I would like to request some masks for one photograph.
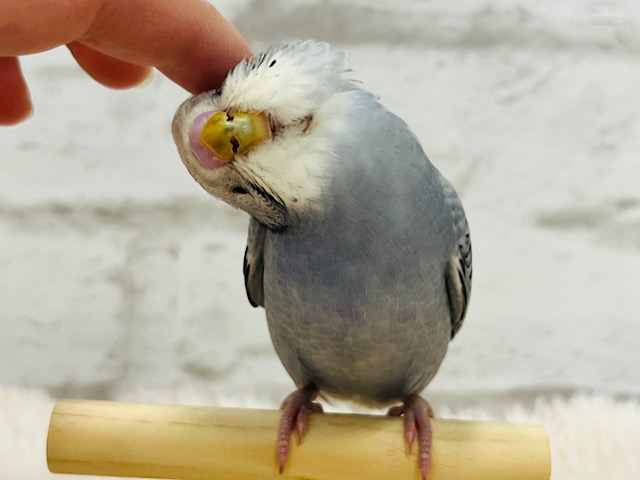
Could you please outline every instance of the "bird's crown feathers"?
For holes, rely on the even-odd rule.
[[[274,119],[283,125],[297,121],[315,111],[334,93],[355,88],[353,82],[344,77],[343,54],[331,51],[328,44],[306,41],[271,48],[251,59],[245,59],[230,72],[221,89],[220,104],[231,105],[241,111],[251,111],[266,112]]]

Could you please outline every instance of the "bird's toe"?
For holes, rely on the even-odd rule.
[[[286,397],[281,405],[282,415],[280,421],[278,432],[278,441],[276,453],[276,457],[280,473],[284,472],[290,451],[290,438],[294,429],[297,431],[299,444],[308,430],[309,417],[311,412],[322,412],[322,406],[318,403],[311,401],[317,396],[318,392],[317,387],[310,385],[297,390]]]
[[[397,417],[402,416],[404,424],[404,438],[410,454],[417,436],[418,442],[418,467],[423,480],[427,480],[426,479],[431,467],[431,454],[432,432],[430,418],[434,418],[434,413],[431,407],[423,398],[418,395],[412,395],[404,399],[403,405],[391,407],[387,413],[390,416]]]

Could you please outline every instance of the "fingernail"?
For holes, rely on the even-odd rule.
[[[154,78],[154,70],[155,69],[151,68],[148,75],[136,86],[139,88],[143,88],[151,84]]]
[[[29,113],[26,116],[23,121],[27,121],[34,117],[35,112],[32,104],[30,107]]]

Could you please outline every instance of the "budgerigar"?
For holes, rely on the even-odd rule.
[[[343,398],[370,405],[391,406],[387,414],[404,417],[405,439],[410,449],[417,435],[419,448],[418,465],[424,479],[430,468],[431,430],[429,418],[433,416],[430,405],[418,395],[438,371],[450,340],[462,326],[470,296],[472,272],[470,235],[465,215],[456,191],[429,161],[415,136],[401,119],[387,110],[375,96],[350,79],[341,54],[333,52],[327,44],[309,41],[272,48],[239,64],[228,75],[221,89],[192,97],[179,107],[171,129],[180,155],[190,174],[208,193],[251,215],[244,265],[246,291],[252,305],[265,307],[269,330],[276,352],[298,388],[283,401],[276,456],[281,470],[286,466],[292,430],[304,436],[310,412],[323,410],[315,400],[318,395]]]

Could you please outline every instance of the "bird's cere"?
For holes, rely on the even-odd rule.
[[[265,114],[240,113],[229,114],[221,111],[213,114],[205,124],[200,135],[201,142],[223,161],[231,161],[236,154],[247,153],[263,141],[271,136],[269,121]]]
[[[221,162],[225,163],[233,160],[237,154],[246,154],[267,139],[271,138],[271,129],[269,119],[265,113],[228,113],[223,111],[206,112],[196,117],[192,125],[190,135],[190,141],[195,152],[198,156],[201,164],[209,160],[211,155],[205,155],[201,147],[205,147],[215,158],[216,162],[212,164],[212,168],[217,168]]]

